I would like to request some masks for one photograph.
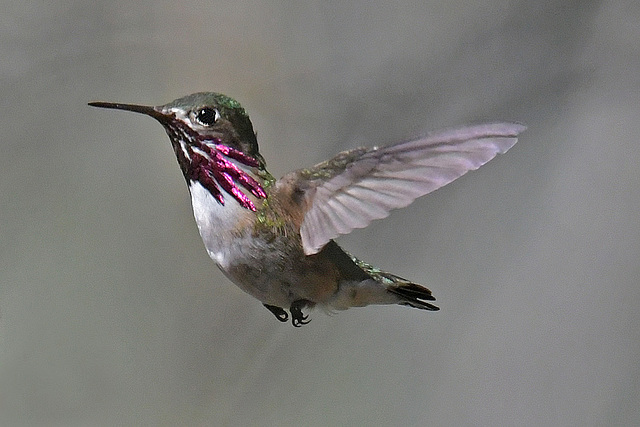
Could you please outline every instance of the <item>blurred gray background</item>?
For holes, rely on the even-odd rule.
[[[640,425],[640,226],[640,3],[633,1],[326,1],[60,1],[2,2],[0,60],[0,426],[223,425],[435,425]],[[354,309],[331,316],[314,310],[311,324],[299,330],[278,322],[266,309],[223,277],[206,254],[192,217],[188,192],[163,129],[148,117],[86,107],[89,100],[161,104],[190,92],[216,90],[238,99],[250,113],[267,163],[275,176],[323,160],[345,148],[394,142],[433,129],[488,120],[520,120],[530,127],[510,153],[385,219],[339,240],[347,249],[367,261],[431,287],[442,310],[434,314],[397,306]]]

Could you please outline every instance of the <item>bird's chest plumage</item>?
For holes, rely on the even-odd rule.
[[[226,198],[223,206],[197,181],[191,181],[190,186],[194,216],[201,236],[209,255],[230,280],[242,289],[264,303],[287,307],[295,300],[309,298],[322,299],[321,294],[331,294],[335,289],[335,282],[331,279],[333,266],[315,256],[307,257],[303,253],[298,235],[289,230],[255,228],[256,213],[241,206],[232,198]]]
[[[248,216],[253,214],[243,208],[232,198],[227,198],[223,206],[197,181],[191,181],[189,187],[191,195],[194,217],[204,244],[211,258],[224,270],[232,264],[235,258],[244,252],[242,247],[248,243],[243,241],[250,238],[251,231],[245,226],[245,230],[239,225],[248,221]]]

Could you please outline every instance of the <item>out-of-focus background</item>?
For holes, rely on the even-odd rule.
[[[61,1],[3,2],[0,29],[0,426],[222,425],[640,425],[640,71],[640,4],[632,1],[326,1]],[[298,330],[280,321],[221,275],[205,252],[192,217],[188,192],[163,129],[152,118],[86,107],[91,100],[162,104],[191,92],[217,90],[240,100],[251,115],[269,168],[277,177],[294,168],[312,165],[346,148],[395,142],[431,129],[490,120],[524,121],[530,128],[509,153],[386,219],[338,240],[348,250],[371,263],[430,286],[443,310],[434,314],[397,306],[356,309],[330,316],[314,310],[311,324]]]

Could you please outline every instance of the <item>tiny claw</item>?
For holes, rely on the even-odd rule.
[[[307,320],[309,316],[308,315],[304,315],[301,308],[307,305],[307,300],[297,300],[292,303],[290,310],[292,318],[292,325],[295,327],[299,327],[303,325],[308,324],[311,320]]]
[[[271,305],[265,304],[263,304],[268,310],[272,312],[278,320],[282,322],[286,322],[288,319],[288,315],[286,311],[283,308]]]

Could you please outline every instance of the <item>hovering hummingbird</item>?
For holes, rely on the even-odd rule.
[[[267,171],[249,116],[237,101],[222,94],[205,92],[193,94],[158,107],[92,101],[91,106],[132,111],[153,117],[163,125],[167,133],[190,192],[195,220],[208,253],[225,275],[243,290],[257,299],[281,321],[287,322],[290,312],[292,324],[297,327],[309,322],[303,310],[317,305],[328,310],[340,310],[373,304],[399,304],[432,311],[440,309],[430,302],[436,300],[426,287],[373,267],[344,251],[333,239],[354,229],[366,227],[372,220],[386,217],[392,209],[406,206],[418,197],[429,193],[451,182],[470,170],[474,170],[512,147],[525,126],[513,123],[493,123],[434,132],[419,138],[382,147],[358,148],[340,153],[333,158],[309,168],[295,170],[277,180]]]

